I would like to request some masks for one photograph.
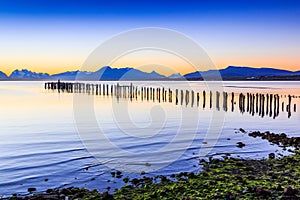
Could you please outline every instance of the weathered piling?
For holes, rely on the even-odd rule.
[[[172,103],[173,97],[173,93],[171,89],[169,87],[169,103]]]
[[[291,95],[288,95],[288,104],[287,106],[288,118],[292,117],[291,116]]]
[[[212,107],[212,91],[210,91],[210,110]]]
[[[191,107],[195,106],[194,105],[194,91],[192,89],[191,94]]]
[[[183,105],[184,93],[182,89],[181,92],[181,105]]]
[[[226,113],[228,108],[227,105],[227,100],[228,96],[227,92],[223,92],[223,109]]]
[[[247,112],[251,111],[250,110],[250,95],[251,94],[247,93]]]
[[[264,117],[265,113],[264,108],[265,108],[264,104],[265,106],[265,96],[263,93],[261,106],[262,112],[261,113],[261,117]]]
[[[175,92],[175,104],[178,105],[178,89],[176,89]]]
[[[174,96],[176,105],[184,105],[194,107],[196,102],[198,108],[201,104],[201,93],[193,90],[182,90],[176,89],[172,90],[172,88],[142,86],[142,87],[135,86],[131,83],[128,85],[120,85],[120,83],[113,84],[103,83],[95,83],[87,82],[89,83],[73,82],[62,82],[59,80],[56,82],[47,82],[43,84],[44,90],[51,90],[52,92],[67,93],[85,93],[89,95],[102,96],[111,96],[118,99],[122,98],[132,101],[141,98],[141,102],[145,100],[155,102],[156,99],[160,103],[162,98],[162,102],[173,103],[173,94]],[[276,94],[252,93],[246,92],[248,93],[240,93],[238,99],[238,106],[241,113],[247,112],[251,115],[257,115],[263,117],[267,116],[275,119],[279,116],[279,112],[285,112],[285,107],[289,117],[291,117],[292,110],[296,113],[296,104],[292,103],[292,99],[297,97],[289,95],[282,95]],[[219,111],[221,102],[223,109],[226,113],[228,110],[228,93],[224,91],[222,93],[222,97],[220,97],[220,92],[215,90],[215,98],[212,91],[209,91],[209,108],[212,109],[213,105],[213,100],[216,104],[215,109]],[[234,112],[236,104],[235,101],[235,96],[234,92],[231,92],[231,111]],[[206,91],[203,89],[202,94],[203,98],[202,103],[203,110],[206,108]]]
[[[220,94],[217,90],[216,92],[216,106],[217,110],[220,110],[219,102],[220,96]]]
[[[206,100],[206,93],[204,89],[203,94],[203,108],[205,108]]]
[[[234,92],[232,92],[231,95],[231,111],[234,112]]]
[[[186,95],[185,97],[186,107],[189,103],[189,92],[190,91],[186,90]]]

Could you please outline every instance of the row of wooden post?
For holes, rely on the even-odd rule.
[[[202,97],[202,108],[206,108],[206,101],[207,95],[206,91],[198,92],[186,90],[181,90],[175,89],[174,94],[171,88],[166,89],[163,87],[147,87],[143,86],[137,87],[132,84],[128,85],[112,84],[108,84],[102,83],[102,84],[74,82],[75,83],[58,81],[56,82],[47,82],[44,87],[48,90],[57,90],[58,92],[77,93],[84,93],[96,95],[109,96],[109,95],[114,96],[119,100],[121,98],[127,98],[131,100],[140,98],[142,100],[164,102],[172,103],[174,95],[176,105],[180,104],[188,106],[190,103],[193,108],[196,99],[196,106],[200,108],[200,100]],[[240,93],[238,97],[238,106],[241,113],[247,112],[252,115],[257,114],[262,117],[267,116],[275,118],[279,115],[280,97],[278,94],[258,94],[248,93],[246,94]],[[286,108],[284,105],[285,101],[282,101],[282,112],[286,111],[288,113],[288,117],[291,117],[292,101],[292,96],[288,94]],[[224,111],[228,112],[228,100],[229,96],[227,92],[222,92],[222,98],[223,102],[222,106]],[[220,110],[220,101],[221,93],[216,90],[215,99],[216,110]],[[234,112],[235,102],[235,95],[232,91],[231,96],[231,111]],[[209,90],[209,107],[211,110],[213,103],[213,92]],[[294,104],[294,112],[296,112],[296,104]]]

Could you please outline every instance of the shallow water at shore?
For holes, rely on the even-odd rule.
[[[167,102],[160,103],[149,101],[121,99],[117,102],[114,98],[103,96],[89,96],[85,94],[73,94],[53,92],[44,90],[43,82],[0,82],[0,108],[1,112],[0,121],[0,195],[9,195],[13,193],[27,193],[27,188],[36,187],[38,191],[69,185],[105,191],[107,186],[112,188],[121,186],[125,176],[138,177],[140,172],[145,171],[151,176],[162,174],[166,175],[183,171],[199,171],[199,155],[203,156],[221,153],[231,153],[247,158],[256,158],[267,157],[268,153],[274,152],[277,148],[264,141],[241,134],[235,134],[235,129],[241,128],[248,130],[272,131],[277,133],[284,132],[291,136],[297,136],[300,130],[299,126],[300,116],[299,112],[300,98],[292,98],[292,104],[296,104],[297,109],[289,118],[287,112],[282,112],[275,118],[267,116],[251,115],[247,112],[241,113],[236,103],[232,113],[230,108],[226,113],[222,108],[217,111],[214,100],[212,108],[193,105],[177,105]],[[285,103],[289,93],[298,97],[300,93],[300,82],[223,82],[223,90],[229,93],[234,91],[236,101],[240,92],[265,93],[279,94]],[[205,89],[217,90],[216,84],[212,83],[207,85],[203,82],[190,82],[188,86],[183,82],[165,82],[161,83],[149,82],[134,82],[135,85],[156,86],[163,86],[167,88],[190,89],[201,92]],[[93,113],[97,124],[82,124],[76,117],[76,101],[82,96],[92,102]],[[98,143],[97,149],[86,149],[87,141],[82,142],[83,133],[77,134],[81,126],[87,126],[92,132],[101,129],[105,136],[102,143]],[[221,134],[207,135],[209,127],[220,126]],[[111,168],[124,171],[121,179],[112,177]],[[242,148],[237,148],[236,143],[241,141],[247,145]],[[90,115],[82,112],[80,105],[80,117]],[[112,149],[108,142],[119,148]],[[90,153],[97,154],[97,159]],[[124,112],[128,115],[120,117]],[[163,148],[171,143],[174,145]]]

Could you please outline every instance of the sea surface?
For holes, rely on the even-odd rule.
[[[45,90],[43,82],[1,81],[0,86],[0,196],[8,196],[15,193],[24,195],[28,194],[27,189],[33,187],[42,192],[49,188],[57,188],[73,186],[112,192],[124,184],[122,178],[129,177],[155,176],[160,174],[169,175],[183,171],[191,171],[196,172],[201,170],[200,159],[206,159],[212,155],[222,155],[226,153],[245,158],[262,158],[275,151],[282,152],[278,147],[258,138],[252,138],[238,131],[241,127],[247,131],[269,131],[277,133],[285,133],[290,136],[300,136],[300,82],[257,82],[253,81],[239,82],[132,82],[139,89],[143,87],[163,88],[173,90],[172,99],[158,101],[156,97],[152,100],[139,96],[135,98],[77,93],[70,93],[54,90]],[[240,93],[246,94],[247,92],[253,94],[278,95],[279,103],[270,106],[265,103],[252,113],[247,112],[247,97],[244,110],[240,106],[239,101]],[[176,103],[175,90],[189,92],[188,100],[185,95],[182,102],[180,96]],[[122,171],[121,178],[113,177],[111,172]],[[287,111],[288,95],[292,96],[290,111]],[[223,92],[227,92],[228,100],[224,106]],[[243,142],[246,146],[242,148],[237,147],[237,142]],[[218,106],[216,92],[220,90],[220,101]],[[99,82],[96,84],[118,84],[115,82]],[[130,85],[131,82],[121,82],[120,85]],[[212,91],[212,105],[208,91]],[[234,92],[234,101],[232,106],[231,97]],[[203,90],[206,91],[204,104]],[[194,101],[191,92],[194,91]],[[199,101],[196,100],[199,92]]]

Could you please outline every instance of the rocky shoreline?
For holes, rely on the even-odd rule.
[[[299,149],[300,145],[300,137],[288,137],[285,133],[277,134],[268,132],[262,132],[256,131],[247,133],[244,129],[239,129],[240,134],[247,134],[252,137],[259,137],[279,146],[293,153],[287,156],[276,156],[275,153],[270,153],[269,158],[260,160],[248,159],[234,158],[227,154],[219,158],[210,158],[209,161],[203,160],[199,161],[204,169],[198,174],[183,172],[169,176],[159,176],[151,178],[145,176],[140,179],[135,179],[124,178],[124,186],[111,195],[107,192],[101,193],[96,190],[89,190],[82,188],[77,188],[73,187],[60,189],[48,189],[44,194],[35,194],[23,197],[16,195],[11,196],[9,199],[32,200],[46,199],[53,200],[94,199],[177,199],[274,199],[295,200],[300,198],[300,153]],[[28,188],[28,192],[34,192],[34,188]]]

